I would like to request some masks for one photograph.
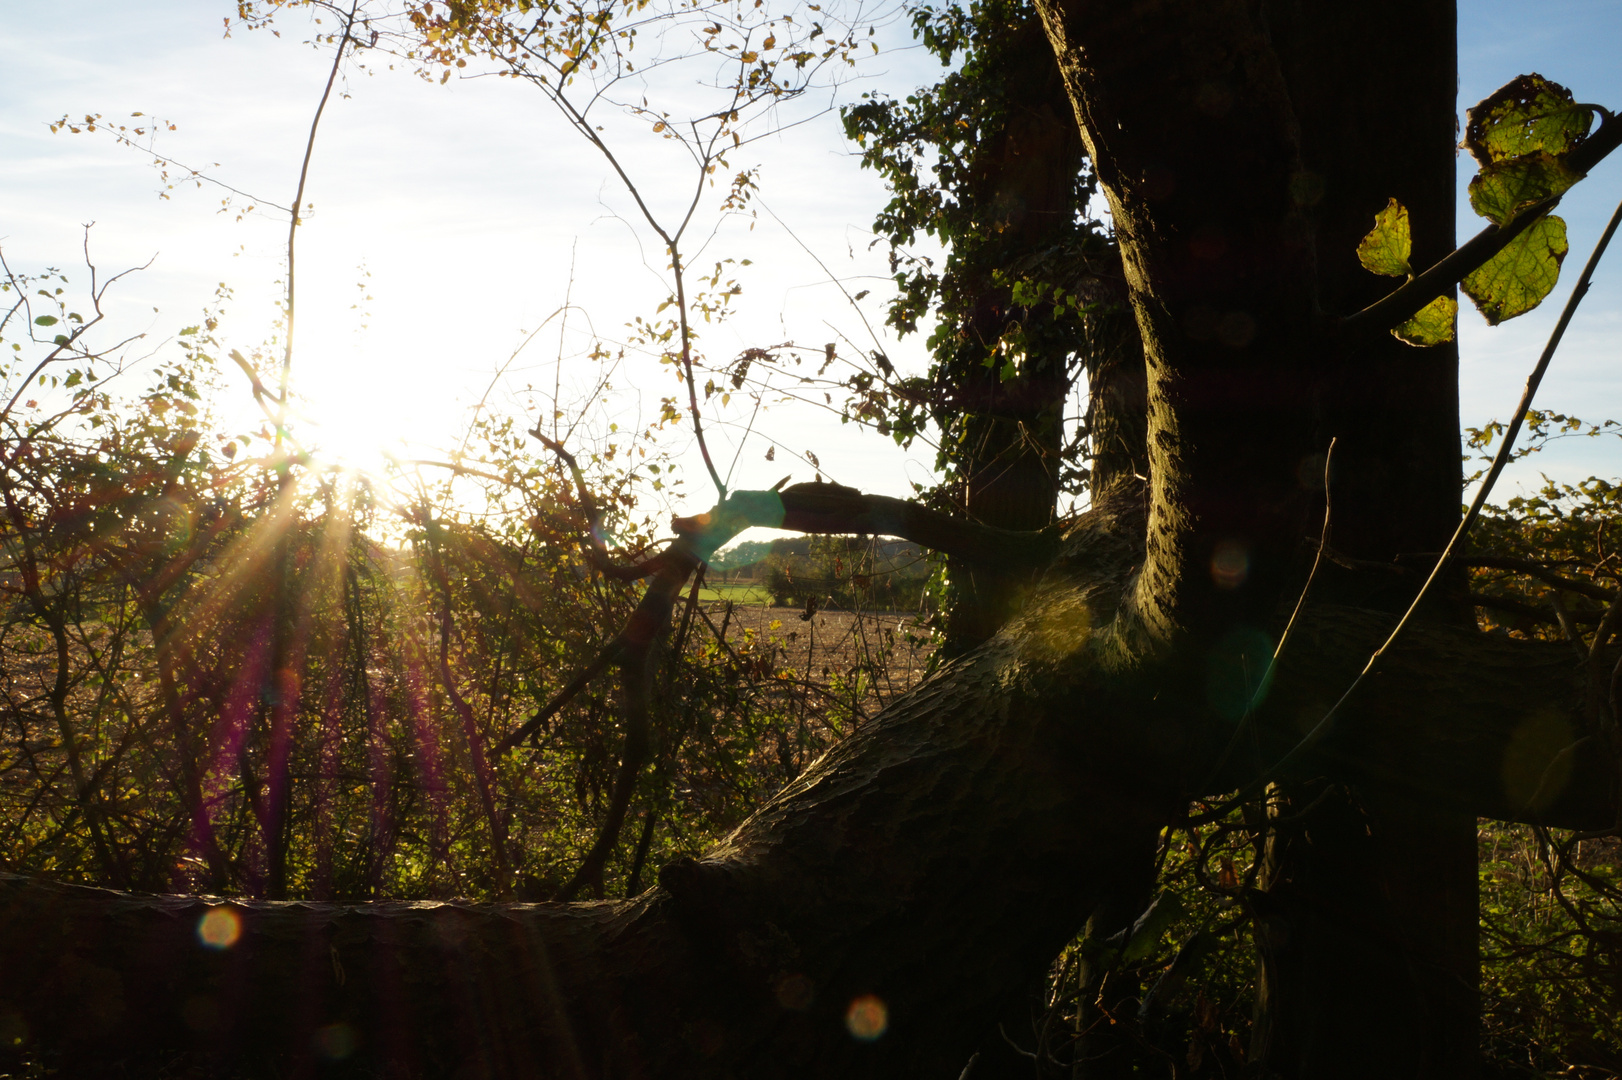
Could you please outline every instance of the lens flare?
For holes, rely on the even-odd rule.
[[[781,978],[775,988],[778,1001],[784,1008],[796,1011],[803,1011],[809,1008],[814,999],[815,993],[814,983],[804,974],[792,973]]]
[[[227,907],[217,907],[211,909],[202,916],[197,927],[197,936],[202,944],[210,949],[223,950],[232,947],[239,939],[241,932],[241,922],[236,912]]]
[[[1218,588],[1230,590],[1235,589],[1242,585],[1248,575],[1249,565],[1249,556],[1246,546],[1236,541],[1224,541],[1216,546],[1211,562],[1211,573],[1213,581]]]
[[[356,1039],[354,1031],[347,1023],[338,1022],[321,1028],[316,1031],[314,1037],[315,1050],[318,1056],[329,1061],[340,1061],[350,1056],[355,1048]]]
[[[852,1036],[861,1041],[868,1042],[875,1041],[884,1034],[888,1025],[887,1009],[885,1003],[875,995],[864,995],[852,1000],[846,1015],[846,1026]]]

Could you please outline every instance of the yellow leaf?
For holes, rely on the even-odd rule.
[[[1362,266],[1374,273],[1388,276],[1405,277],[1412,273],[1409,261],[1411,250],[1411,239],[1408,211],[1393,197],[1386,207],[1376,215],[1374,227],[1357,246],[1357,254]]]
[[[1420,347],[1426,347],[1451,341],[1454,337],[1458,304],[1452,296],[1442,296],[1434,300],[1413,317],[1391,331],[1394,336],[1408,344]]]

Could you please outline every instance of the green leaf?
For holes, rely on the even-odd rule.
[[[1398,339],[1408,344],[1420,347],[1426,347],[1448,342],[1454,339],[1458,304],[1452,296],[1442,296],[1434,300],[1413,317],[1391,331]]]
[[[1568,168],[1561,160],[1544,151],[1486,165],[1469,184],[1469,197],[1472,206],[1479,215],[1502,226],[1524,208],[1565,191],[1583,177]]]
[[[1555,157],[1565,154],[1588,134],[1593,118],[1591,110],[1576,104],[1569,90],[1534,73],[1520,76],[1484,99],[1468,112],[1465,145],[1482,166],[1541,151]]]
[[[1134,923],[1121,954],[1122,961],[1129,963],[1147,956],[1153,951],[1168,928],[1185,913],[1185,908],[1179,897],[1168,891],[1161,893],[1145,912]]]
[[[1374,273],[1388,276],[1407,277],[1412,273],[1409,263],[1411,240],[1408,211],[1393,197],[1386,207],[1376,215],[1374,228],[1358,245],[1357,254],[1362,266]]]
[[[1463,280],[1462,287],[1490,324],[1494,325],[1532,310],[1548,295],[1558,280],[1560,265],[1568,250],[1565,222],[1560,217],[1551,215],[1533,224],[1488,262]]]
[[[43,315],[35,318],[34,323],[39,326],[46,327],[56,324],[58,320],[55,316]]]

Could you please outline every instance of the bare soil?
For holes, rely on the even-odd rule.
[[[808,615],[803,609],[755,604],[731,604],[722,601],[704,604],[713,626],[726,628],[726,637],[735,647],[748,641],[771,643],[777,651],[778,663],[796,673],[808,683],[847,699],[860,715],[867,718],[920,682],[927,672],[935,645],[915,614],[819,610]]]

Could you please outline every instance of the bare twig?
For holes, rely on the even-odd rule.
[[[326,83],[311,124],[302,161],[290,218],[287,242],[287,278],[285,294],[285,341],[277,399],[281,418],[276,425],[275,444],[278,449],[281,445],[285,424],[295,337],[295,269],[296,237],[305,207],[304,196],[309,168],[320,122],[342,63],[345,50],[352,40],[353,25],[360,0],[355,0],[345,20],[343,33],[338,43]]]
[[[559,692],[517,729],[492,746],[491,755],[499,757],[539,731],[553,717],[573,700],[591,681],[619,658],[621,653],[621,639],[617,636],[599,651],[598,655]]]
[[[1229,741],[1200,789],[1206,788],[1220,775],[1240,741],[1260,700],[1266,693],[1275,669],[1307,600],[1326,552],[1330,548],[1332,533],[1331,467],[1337,439],[1331,438],[1324,460],[1324,482],[1325,506],[1320,538],[1311,568],[1287,623],[1261,677],[1250,694],[1244,711]],[[1243,791],[1216,810],[1200,815],[1199,820],[1215,820],[1222,816],[1249,796]],[[1254,784],[1245,790],[1254,791]]]

